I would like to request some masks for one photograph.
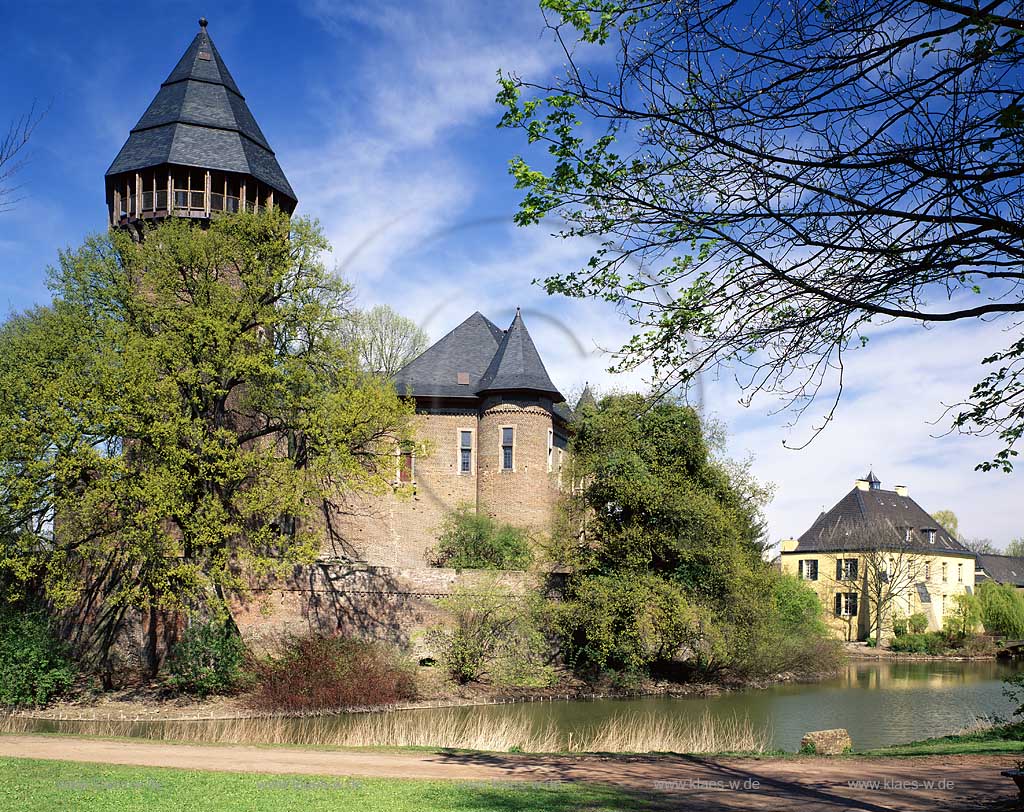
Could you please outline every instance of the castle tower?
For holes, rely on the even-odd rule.
[[[163,84],[106,173],[106,197],[110,224],[139,230],[143,222],[176,215],[207,223],[212,214],[276,206],[289,214],[295,210],[297,198],[208,32],[206,19],[202,17],[198,34]]]

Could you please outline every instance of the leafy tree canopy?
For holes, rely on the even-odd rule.
[[[281,572],[316,555],[320,532],[315,513],[343,490],[383,488],[393,469],[395,443],[410,441],[410,409],[382,379],[364,372],[341,336],[339,316],[348,288],[326,271],[319,257],[328,246],[317,224],[272,212],[216,218],[206,231],[174,218],[159,225],[139,245],[121,230],[88,239],[80,249],[64,252],[50,276],[53,305],[10,318],[0,330],[0,576],[16,586],[40,585],[50,599],[66,606],[81,597],[87,572],[105,581],[115,603],[182,608],[247,586],[247,576]]]
[[[516,220],[524,226],[556,214],[564,222],[563,235],[601,241],[586,268],[545,279],[549,293],[602,297],[621,306],[638,331],[621,353],[620,368],[651,361],[666,387],[723,364],[735,374],[748,400],[761,392],[774,393],[801,415],[819,392],[828,391],[827,419],[842,391],[844,363],[850,350],[864,346],[879,324],[895,320],[935,327],[962,320],[1004,318],[1008,344],[982,360],[981,380],[951,412],[954,429],[998,436],[1002,449],[978,467],[1010,471],[1024,426],[1023,230],[1024,185],[1024,22],[1019,3],[997,0],[982,5],[930,0],[847,3],[773,0],[754,5],[722,0],[688,3],[639,0],[541,0],[539,4],[565,53],[566,74],[551,84],[536,84],[512,74],[501,74],[498,100],[505,108],[501,126],[522,129],[529,143],[548,153],[512,160],[511,171],[524,196]]]

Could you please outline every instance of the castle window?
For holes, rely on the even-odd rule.
[[[554,454],[554,440],[553,429],[548,429],[547,434],[547,470],[550,474],[553,470]]]
[[[934,544],[936,535],[936,530],[932,529],[925,529],[924,532],[929,543]]]
[[[958,582],[963,582],[963,565],[962,563],[958,563]]]
[[[799,560],[798,563],[799,578],[814,581],[818,580],[818,560]]]
[[[836,564],[836,580],[857,580],[858,576],[858,559],[837,559]]]
[[[941,566],[941,581],[945,583],[948,579],[947,574],[948,566],[947,562],[943,562]]]
[[[472,458],[473,452],[473,432],[470,430],[460,430],[460,453],[459,472],[462,474],[468,474],[472,473],[473,467],[473,462]]]
[[[514,429],[511,427],[503,427],[501,430],[501,470],[508,471],[514,470]]]
[[[924,564],[924,580],[929,582],[931,575],[931,562],[926,560]]]
[[[853,617],[857,615],[858,611],[858,593],[848,592],[846,593],[837,593],[835,596],[835,615],[838,617]]]

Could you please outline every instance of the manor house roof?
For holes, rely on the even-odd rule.
[[[875,474],[871,472],[857,482],[856,486],[828,511],[821,513],[812,525],[799,539],[794,552],[825,552],[876,549],[881,546],[877,532],[867,532],[876,527],[891,527],[893,531],[891,547],[931,555],[955,555],[974,556],[973,552],[960,543],[908,495],[906,488],[898,486],[896,490],[884,490]]]
[[[994,554],[977,554],[977,568],[989,579],[1001,584],[1010,584],[1017,587],[1024,587],[1024,557],[1009,556]]]

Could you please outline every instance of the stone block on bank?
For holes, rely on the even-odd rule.
[[[822,755],[839,755],[852,749],[852,740],[847,730],[841,728],[808,732],[801,738],[800,751],[806,753],[812,753]]]

